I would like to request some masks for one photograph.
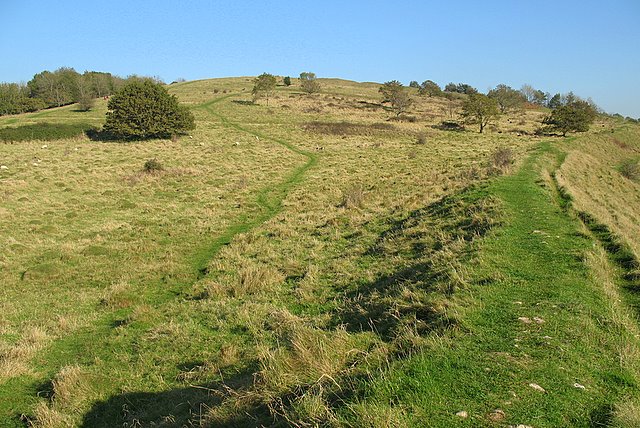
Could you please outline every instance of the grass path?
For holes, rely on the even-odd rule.
[[[632,373],[621,365],[618,345],[623,333],[617,330],[601,283],[595,280],[584,260],[597,244],[584,231],[580,221],[563,210],[545,171],[559,167],[562,155],[547,143],[542,143],[516,174],[499,178],[488,189],[504,202],[505,225],[484,241],[481,250],[481,261],[475,270],[481,280],[465,296],[469,303],[462,328],[451,336],[435,340],[430,348],[408,360],[399,362],[382,378],[375,382],[363,405],[371,407],[371,412],[388,407],[388,402],[401,403],[398,416],[412,426],[424,426],[424,421],[435,427],[464,426],[503,426],[523,424],[535,427],[582,426],[610,426],[614,410],[627,396],[638,395],[638,386]],[[467,411],[467,419],[455,415],[459,411]]]
[[[223,233],[205,247],[201,249],[195,257],[195,264],[200,276],[206,275],[208,263],[224,245],[228,245],[235,236],[241,233],[245,233],[273,217],[281,210],[283,200],[294,185],[300,182],[305,172],[317,163],[317,155],[299,148],[287,141],[270,137],[258,132],[244,127],[232,121],[214,109],[214,105],[236,94],[232,94],[212,100],[197,107],[205,110],[219,119],[223,125],[254,136],[264,141],[271,141],[284,147],[289,150],[306,158],[306,162],[294,170],[277,185],[265,187],[259,190],[256,196],[256,201],[263,211],[255,217],[242,216]]]
[[[157,309],[167,307],[173,303],[182,291],[186,290],[206,274],[208,264],[224,246],[230,243],[237,234],[245,233],[275,216],[282,208],[282,203],[291,188],[301,181],[306,171],[317,163],[317,155],[300,149],[289,142],[273,138],[245,128],[231,121],[213,108],[216,104],[229,98],[232,94],[208,102],[195,108],[202,108],[220,120],[224,125],[258,137],[262,140],[274,142],[302,156],[306,161],[287,175],[277,184],[265,187],[259,190],[254,198],[261,210],[258,214],[243,214],[222,233],[205,244],[194,254],[187,256],[194,268],[192,281],[176,285],[170,289],[150,285],[148,293],[152,293],[145,299]],[[108,366],[113,359],[113,354],[126,353],[146,331],[144,327],[129,327],[127,337],[121,337],[114,333],[114,325],[126,317],[126,309],[107,313],[88,327],[71,335],[58,338],[39,354],[46,355],[46,359],[38,358],[36,364],[39,372],[55,374],[61,367],[71,364],[92,365],[92,358],[102,358]],[[48,381],[37,381],[35,385],[32,377],[16,377],[5,382],[0,397],[0,426],[21,426],[20,415],[15,413],[17,409],[26,413],[37,401],[36,394],[41,395],[42,389],[49,390]],[[12,421],[1,421],[8,417]],[[97,344],[95,338],[100,338]]]

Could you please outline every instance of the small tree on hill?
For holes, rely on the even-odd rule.
[[[267,105],[272,94],[276,87],[277,80],[275,76],[268,73],[264,73],[257,77],[253,80],[254,84],[252,91],[254,102],[263,97],[267,99]]]
[[[315,73],[309,72],[302,72],[300,75],[300,80],[302,89],[309,94],[319,92],[320,90],[320,84],[317,80]]]
[[[390,102],[392,110],[397,114],[395,115],[398,116],[407,110],[410,105],[411,105],[412,101],[405,87],[397,80],[385,82],[379,89],[379,91],[383,96],[383,102]]]
[[[180,105],[176,97],[169,94],[163,86],[150,80],[136,80],[128,83],[118,92],[110,98],[103,132],[112,138],[133,139],[166,138],[195,128],[195,122],[193,114],[185,107]]]
[[[434,96],[438,96],[442,95],[442,90],[437,83],[430,80],[426,80],[420,84],[419,89],[419,95],[426,95],[430,97]]]
[[[595,119],[597,112],[587,101],[578,100],[569,104],[561,106],[552,111],[550,115],[543,120],[543,124],[547,125],[546,129],[551,132],[559,132],[564,137],[569,132],[586,132]]]
[[[283,78],[283,82],[285,86],[291,86],[291,78],[288,76],[287,76]]]
[[[482,94],[470,94],[467,99],[463,102],[462,109],[462,115],[468,123],[476,123],[480,125],[479,132],[482,133],[486,125],[487,125],[493,120],[500,116],[500,112],[496,100]]]
[[[522,106],[525,101],[523,94],[519,91],[503,84],[499,84],[496,88],[489,91],[487,95],[491,98],[495,99],[500,109],[503,114],[511,110],[515,110]]]
[[[445,86],[444,92],[449,92],[465,94],[469,95],[478,93],[477,89],[468,84],[462,83],[456,84],[452,82]]]

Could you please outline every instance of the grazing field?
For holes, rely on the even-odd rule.
[[[542,140],[532,134],[546,112],[533,108],[506,115],[480,135],[474,126],[465,131],[446,131],[439,124],[453,119],[460,101],[416,96],[414,105],[399,119],[380,102],[379,84],[323,79],[321,93],[304,95],[298,86],[278,87],[269,101],[251,102],[252,77],[181,82],[167,87],[196,115],[197,129],[177,139],[136,142],[96,142],[76,131],[103,124],[107,101],[100,100],[92,112],[77,112],[73,106],[0,118],[0,310],[0,425],[49,427],[236,426],[635,426],[640,422],[640,365],[636,299],[640,228],[638,183],[619,174],[624,160],[638,157],[639,128],[602,117],[586,136]],[[612,247],[585,218],[605,226],[619,245]],[[615,255],[628,249],[633,254],[622,267]],[[45,142],[35,134],[59,131]],[[64,135],[61,124],[77,130]]]

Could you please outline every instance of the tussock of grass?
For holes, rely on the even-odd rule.
[[[78,366],[67,366],[62,369],[52,381],[52,393],[49,403],[39,402],[34,412],[34,418],[29,425],[41,428],[59,428],[72,426],[76,425],[85,403],[91,395],[92,385],[95,381],[85,370]]]

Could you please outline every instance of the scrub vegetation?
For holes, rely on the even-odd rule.
[[[632,427],[640,425],[640,237],[640,183],[632,176],[640,151],[640,126],[614,117],[594,114],[591,130],[565,138],[535,134],[551,112],[539,104],[540,91],[518,97],[506,86],[487,99],[490,121],[469,113],[469,101],[482,98],[468,84],[449,84],[444,92],[432,81],[405,87],[393,80],[385,85],[319,78],[309,71],[283,85],[273,75],[178,82],[165,87],[194,116],[196,128],[150,140],[96,141],[81,132],[58,133],[57,129],[100,129],[104,124],[108,100],[98,99],[89,111],[69,106],[0,118],[0,423],[8,427],[286,426],[386,427],[601,426]],[[50,137],[29,136],[29,129],[51,129]],[[463,119],[481,126],[463,130]]]

